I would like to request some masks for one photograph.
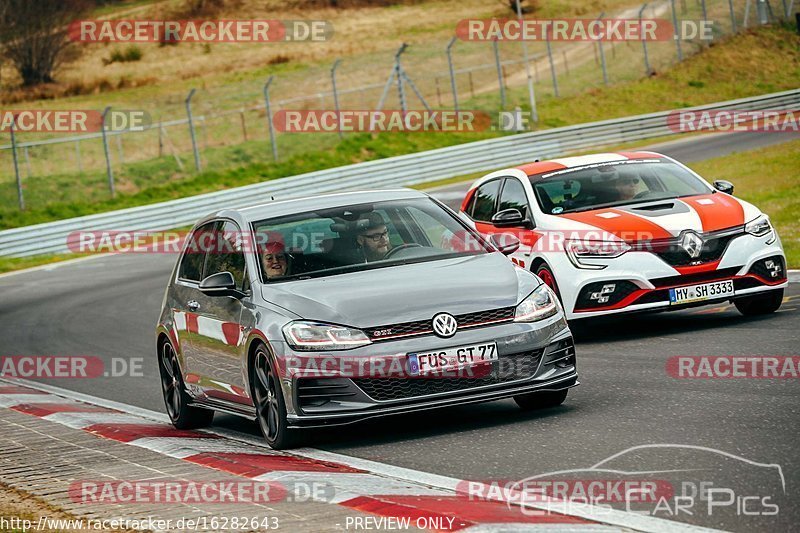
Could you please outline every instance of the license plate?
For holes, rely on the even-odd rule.
[[[498,359],[496,342],[462,346],[427,352],[413,353],[408,353],[409,372],[413,375],[418,375],[442,372],[485,363],[489,363]]]
[[[733,296],[735,292],[732,280],[728,280],[670,289],[670,304],[679,304]]]

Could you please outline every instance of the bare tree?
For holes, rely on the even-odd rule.
[[[53,73],[58,65],[65,47],[69,44],[66,34],[69,23],[78,18],[92,5],[88,0],[0,0],[0,44],[4,55],[19,73],[24,85],[29,86],[53,81]]]

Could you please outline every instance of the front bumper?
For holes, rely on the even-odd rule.
[[[695,306],[713,304],[762,292],[784,288],[788,285],[785,257],[779,238],[759,237],[744,234],[732,240],[718,260],[690,267],[673,267],[654,254],[643,251],[631,251],[618,258],[605,261],[606,268],[599,270],[579,270],[569,263],[559,264],[561,277],[567,272],[574,282],[568,285],[560,284],[561,294],[570,320],[622,313],[653,311],[677,310]],[[734,280],[735,296],[688,304],[674,305],[669,302],[669,289],[722,280]],[[587,294],[608,284],[617,284],[618,293],[604,305],[587,301]],[[778,278],[771,278],[762,268],[764,260],[779,259],[782,263],[782,275]],[[565,257],[555,257],[553,262],[566,261]]]
[[[499,360],[491,364],[491,373],[479,372],[472,376],[455,375],[425,378],[383,373],[370,375],[348,372],[356,366],[332,364],[318,370],[292,361],[302,361],[307,354],[286,351],[278,361],[283,370],[281,379],[289,425],[301,427],[315,427],[350,423],[365,419],[449,406],[489,401],[531,392],[561,390],[578,385],[573,341],[563,313],[536,323],[505,323],[459,331],[454,337],[444,339],[431,335],[380,342],[365,347],[326,355],[341,361],[382,361],[381,369],[399,368],[406,365],[406,354],[495,341]],[[375,367],[362,364],[361,369]]]

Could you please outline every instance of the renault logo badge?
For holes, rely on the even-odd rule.
[[[456,318],[452,315],[448,313],[437,313],[432,320],[432,328],[435,334],[441,337],[446,338],[452,337],[456,333],[458,326]]]
[[[704,241],[699,235],[693,232],[688,232],[684,234],[681,243],[682,247],[692,259],[698,258],[702,252]]]

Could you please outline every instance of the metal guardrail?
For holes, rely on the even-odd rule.
[[[557,157],[572,152],[675,134],[669,127],[668,119],[672,110],[514,135],[307,173],[231,189],[138,207],[13,229],[0,231],[0,256],[26,256],[68,252],[67,238],[72,232],[109,230],[146,231],[165,230],[189,225],[206,214],[222,207],[237,208],[267,202],[272,197],[283,199],[347,190],[405,186],[525,163],[537,158],[543,159]],[[800,89],[688,108],[682,110],[769,110],[796,109],[800,104]]]

